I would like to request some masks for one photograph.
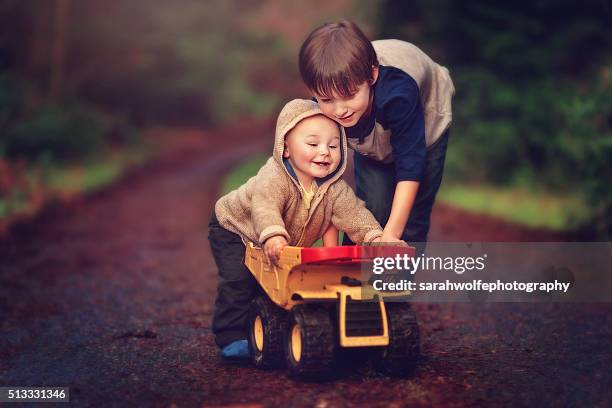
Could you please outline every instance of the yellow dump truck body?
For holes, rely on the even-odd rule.
[[[341,283],[341,279],[360,283],[364,276],[363,263],[372,259],[372,247],[301,248],[288,246],[284,248],[281,254],[278,267],[268,265],[263,250],[249,243],[245,256],[246,265],[271,300],[285,310],[290,310],[297,304],[308,302],[338,302],[338,326],[339,342],[342,347],[385,346],[389,344],[388,324],[384,298],[391,296],[408,296],[409,292],[382,295],[366,284],[355,286]],[[404,249],[413,252],[414,248]],[[364,321],[368,327],[363,329]]]

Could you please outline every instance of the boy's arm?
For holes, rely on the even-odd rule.
[[[387,82],[387,86],[393,86],[392,90],[387,92],[383,91],[383,95],[389,95],[388,99],[383,102],[383,109],[388,128],[392,131],[391,142],[394,158],[397,183],[393,199],[389,220],[385,226],[382,241],[400,238],[410,215],[424,170],[425,166],[426,153],[424,116],[418,86],[412,78],[401,76]]]
[[[390,216],[384,228],[381,242],[391,242],[395,239],[401,239],[402,234],[408,219],[419,187],[419,183],[415,181],[405,180],[397,183],[393,199]]]

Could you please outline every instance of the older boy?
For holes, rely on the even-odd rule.
[[[430,217],[435,197],[441,182],[451,120],[451,98],[455,90],[447,69],[437,64],[413,44],[397,40],[385,40],[370,42],[360,29],[350,21],[342,20],[337,23],[323,25],[312,32],[301,47],[299,61],[302,78],[317,100],[324,114],[346,128],[348,143],[354,151],[356,192],[384,228],[382,242],[400,239],[410,243],[424,243],[416,246],[424,250],[430,223]]]

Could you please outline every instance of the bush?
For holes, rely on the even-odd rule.
[[[575,171],[579,177],[579,181],[575,186],[577,190],[583,192],[592,215],[591,225],[581,227],[587,229],[601,239],[612,239],[612,231],[612,174],[612,91],[608,79],[609,71],[605,70],[600,81],[567,99],[561,106],[561,110],[565,119],[559,138],[559,144],[562,148],[563,157],[576,165]]]
[[[49,104],[41,107],[12,125],[2,135],[0,141],[4,153],[9,157],[22,157],[35,160],[45,156],[55,160],[71,160],[89,157],[99,151],[104,144],[104,138],[110,128],[110,123],[95,112],[77,105],[69,106],[65,108],[58,105]]]
[[[22,89],[22,85],[11,72],[0,72],[0,144],[2,139],[2,136],[6,130],[12,118],[16,116],[20,110],[22,105],[22,97],[23,93]]]
[[[404,38],[419,45],[441,63],[449,67],[457,92],[453,101],[453,122],[445,175],[447,179],[463,182],[477,182],[526,187],[534,190],[581,194],[587,203],[593,218],[587,227],[600,238],[612,237],[612,148],[612,92],[610,80],[612,33],[609,29],[609,11],[602,2],[581,2],[544,0],[536,2],[507,2],[500,0],[473,0],[466,2],[439,0],[433,3],[418,0],[411,8],[403,7],[399,2],[383,1],[381,28],[384,37]]]

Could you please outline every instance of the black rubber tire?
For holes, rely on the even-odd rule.
[[[287,320],[287,312],[273,303],[267,296],[260,296],[253,300],[250,307],[247,320],[248,342],[252,361],[255,366],[262,369],[270,369],[283,367],[285,362],[283,351],[283,337],[286,330]],[[261,318],[263,329],[263,349],[259,350],[255,343],[254,330],[254,326],[257,315]]]
[[[381,350],[375,358],[374,365],[377,371],[385,375],[393,377],[402,377],[410,374],[414,371],[420,352],[420,337],[418,324],[415,313],[409,303],[403,302],[390,302],[385,304],[389,330],[389,345]]]
[[[285,333],[285,353],[286,363],[290,376],[297,379],[314,381],[329,379],[335,364],[335,348],[334,325],[331,317],[330,310],[320,305],[301,304],[294,307],[290,313]],[[291,338],[295,324],[299,325],[301,341],[301,356],[298,362],[293,356]]]

